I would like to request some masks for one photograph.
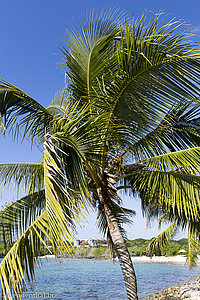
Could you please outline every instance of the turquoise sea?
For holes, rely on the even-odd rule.
[[[23,298],[28,299],[38,299],[75,300],[82,300],[86,299],[95,300],[121,300],[126,299],[126,295],[119,263],[110,261],[102,260],[70,259],[59,259],[60,263],[53,258],[49,258],[47,262],[45,258],[41,258],[45,265],[36,272],[36,278],[37,284],[33,291],[28,291],[24,293]],[[134,263],[138,284],[139,299],[143,299],[159,290],[169,287],[178,283],[184,283],[200,275],[200,269],[198,268],[190,270],[185,266],[181,264],[140,263]]]

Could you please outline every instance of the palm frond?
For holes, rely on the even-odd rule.
[[[45,210],[46,204],[45,194],[49,197],[48,188],[46,192],[42,191],[28,196],[7,205],[3,209],[0,213],[0,241],[4,244],[6,240],[7,253],[0,265],[0,277],[3,296],[5,300],[15,297],[23,298],[21,294],[27,282],[30,284],[34,281],[35,265],[40,265],[41,263],[39,258],[41,245],[47,246],[46,242],[48,241],[52,244],[54,253],[68,253],[72,250],[71,240],[69,240],[69,236],[71,237],[69,229],[69,222],[66,222],[68,226],[66,228],[60,221],[61,211],[58,215],[56,210],[55,216],[58,220],[53,219],[54,223],[49,218],[48,210]],[[56,237],[52,232],[52,227],[56,232]],[[72,225],[70,221],[70,228]]]
[[[194,175],[177,173],[173,172],[141,172],[140,175],[142,177],[136,179],[136,181],[132,184],[138,193],[142,201],[142,208],[145,213],[149,214],[149,206],[152,216],[159,216],[160,212],[169,210],[172,214],[176,214],[184,218],[186,217],[192,220],[195,220],[200,207],[199,199],[200,177]]]
[[[13,132],[13,136],[17,138],[19,135],[19,129],[21,134],[22,132],[21,138],[23,139],[25,136],[40,143],[44,140],[45,133],[49,131],[50,122],[52,121],[53,117],[49,111],[44,108],[44,107],[21,90],[13,85],[1,79],[0,82],[0,114],[3,122],[6,129],[10,128]]]
[[[172,238],[180,227],[183,231],[188,230],[188,244],[187,263],[190,268],[197,266],[198,262],[198,256],[200,253],[200,224],[199,219],[200,221],[199,208],[196,214],[195,218],[190,216],[190,215],[183,212],[181,215],[178,213],[178,209],[173,210],[169,209],[164,209],[160,211],[161,218],[159,218],[159,223],[168,222],[174,222],[157,237],[153,239],[149,245],[148,250],[150,254],[153,254],[157,249],[161,249],[169,245]],[[151,218],[153,207],[148,206],[148,212]]]
[[[73,99],[70,91],[66,88],[64,89],[59,93],[57,93],[51,103],[46,109],[54,118],[61,118],[65,116],[67,113],[70,105],[71,107],[73,102],[74,104],[74,99]]]
[[[191,148],[178,151],[164,154],[152,157],[152,158],[147,159],[140,161],[144,164],[146,164],[147,169],[151,171],[176,171],[194,175],[194,174],[198,175],[199,174],[200,152],[200,147],[193,147],[195,148]]]
[[[0,239],[2,247],[0,249],[0,254],[5,254],[10,247],[27,229],[37,218],[45,209],[46,207],[45,192],[42,190],[34,193],[5,205],[3,207],[0,212]]]
[[[26,230],[19,238],[14,244],[9,251],[0,264],[0,277],[1,285],[2,289],[3,299],[7,300],[11,300],[15,297],[21,299],[22,299],[22,290],[28,280],[30,284],[34,279],[35,263],[41,264],[38,259],[40,248],[41,242],[46,246],[44,239],[47,238],[51,243],[51,239],[49,235],[49,231],[48,212],[44,211]]]
[[[52,127],[51,134],[55,139],[59,139],[62,143],[72,148],[77,152],[84,163],[88,166],[88,164],[96,166],[101,165],[103,153],[103,149],[105,140],[105,136],[109,137],[110,142],[109,143],[110,149],[116,149],[116,145],[120,137],[123,133],[123,128],[111,124],[107,126],[108,122],[109,114],[101,110],[96,114],[91,114],[91,110],[93,106],[94,102],[89,104],[79,105],[79,102],[68,102],[64,117],[55,119],[52,123]],[[110,150],[108,155],[112,153]]]
[[[199,195],[200,186],[199,165],[199,153],[200,147],[188,149],[165,154],[147,159],[142,164],[138,164],[139,168],[135,168],[132,173],[127,174],[128,180],[131,184],[133,190],[137,192],[141,198],[143,211],[149,215],[153,216],[157,216],[161,213],[168,211],[182,218],[195,221],[200,208]]]
[[[69,155],[69,153],[62,153],[65,155],[61,155],[62,149],[58,148],[54,143],[49,140],[45,142],[44,161],[44,175],[45,189],[46,203],[49,216],[51,236],[55,240],[57,245],[62,249],[64,240],[67,240],[69,244],[73,241],[73,233],[75,230],[75,226],[76,222],[80,222],[85,210],[85,195],[88,191],[83,188],[86,186],[84,178],[82,165],[79,158],[77,157],[76,153],[73,153],[74,156],[70,156],[70,166],[73,166],[73,172],[75,169],[74,181],[70,182],[69,174],[72,174],[70,169],[68,170],[68,165],[64,162],[63,157]],[[63,238],[58,240],[58,230],[62,227]],[[75,185],[71,184],[75,182],[75,177],[77,181]]]
[[[170,22],[164,26],[160,26],[157,15],[153,21],[145,27],[143,22],[133,22],[132,26],[127,25],[126,30],[122,30],[121,34],[117,47],[117,53],[116,68],[112,75],[113,77],[112,81],[109,85],[102,82],[103,99],[102,101],[106,102],[112,114],[121,124],[125,124],[130,130],[133,136],[139,139],[157,127],[161,121],[173,106],[181,102],[186,104],[198,98],[200,94],[199,83],[199,55],[197,44],[188,41],[188,34],[185,32],[177,32],[174,22]]]
[[[0,166],[0,183],[1,195],[7,188],[13,189],[13,195],[16,190],[18,196],[19,190],[23,191],[28,194],[29,194],[33,193],[42,189],[44,185],[44,179],[43,164],[41,163],[1,163]]]
[[[185,223],[182,218],[178,218],[180,217],[174,215],[173,218],[175,221],[167,227],[164,231],[151,241],[147,249],[148,253],[151,255],[157,251],[157,250],[161,250],[170,244],[171,240],[176,233],[181,224]],[[187,263],[189,266],[191,268],[196,266],[198,262],[198,256],[200,252],[200,245],[199,226],[199,222],[195,222],[187,220],[188,228],[188,248],[187,259]],[[164,215],[164,220],[168,219],[172,220],[172,216],[167,216],[168,212],[167,211],[165,217]],[[186,225],[187,224],[184,224],[184,229]]]
[[[115,38],[119,32],[119,23],[123,17],[123,13],[121,13],[116,10],[110,10],[104,11],[98,14],[92,11],[83,19],[81,21],[79,30],[73,28],[72,32],[67,32],[65,43],[61,50],[63,53],[63,64],[67,66],[67,75],[70,81],[70,87],[76,99],[82,98],[82,101],[87,101],[83,98],[91,95],[98,87],[98,78],[109,76],[109,72],[113,69],[113,58],[114,42]]]
[[[197,265],[198,261],[198,256],[200,253],[200,237],[199,224],[199,220],[198,222],[194,222],[190,221],[192,222],[188,222],[188,249],[187,262],[190,268],[191,268]]]
[[[148,133],[131,146],[131,150],[134,154],[134,158],[138,161],[147,157],[151,157],[155,155],[159,155],[164,153],[177,151],[192,147],[199,146],[199,142],[200,128],[197,123],[199,118],[194,118],[199,115],[200,111],[199,104],[194,104],[192,100],[192,103],[184,104],[185,103],[180,103],[170,110],[165,116],[158,126],[152,131]]]
[[[164,231],[151,241],[149,245],[148,244],[147,252],[151,255],[157,251],[158,250],[160,250],[169,245],[172,238],[176,232],[177,230],[177,225],[174,221],[174,223],[170,224]]]

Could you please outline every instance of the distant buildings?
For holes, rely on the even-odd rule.
[[[100,246],[107,247],[106,241],[107,242],[105,239],[95,239],[91,238],[89,239],[75,239],[74,242],[74,246],[77,247],[87,247],[92,246],[90,247]]]

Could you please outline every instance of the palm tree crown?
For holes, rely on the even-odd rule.
[[[189,246],[188,260],[191,264],[195,263],[199,245],[199,160],[200,145],[199,134],[200,54],[196,43],[189,40],[190,34],[179,29],[180,24],[174,20],[162,25],[159,15],[147,22],[145,14],[138,20],[125,20],[123,14],[109,11],[98,15],[92,15],[81,25],[80,29],[68,33],[64,44],[61,48],[68,81],[68,85],[46,109],[24,92],[4,80],[0,81],[0,127],[3,132],[10,129],[16,137],[28,138],[44,148],[42,161],[37,163],[22,163],[0,164],[1,190],[15,183],[18,189],[24,188],[27,196],[6,205],[0,213],[0,239],[5,246],[6,255],[0,265],[0,277],[4,299],[12,299],[12,292],[21,298],[21,290],[25,282],[33,280],[35,262],[40,263],[38,259],[41,243],[45,244],[48,239],[52,244],[54,253],[70,251],[76,226],[86,216],[88,205],[93,207],[97,210],[99,228],[108,238],[119,259],[127,292],[127,299],[137,299],[137,288],[135,274],[125,241],[124,223],[129,221],[134,212],[122,206],[122,200],[118,194],[118,190],[129,190],[140,197],[143,211],[148,218],[160,218],[160,222],[166,221],[172,224],[149,245],[149,252],[166,244],[179,226],[189,229]]]

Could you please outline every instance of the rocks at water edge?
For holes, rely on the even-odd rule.
[[[180,300],[184,299],[191,300],[200,300],[200,277],[197,277],[195,281],[191,283],[187,283],[181,286],[177,287],[171,287],[166,290],[161,291],[155,294],[151,297],[146,298],[149,300]]]

